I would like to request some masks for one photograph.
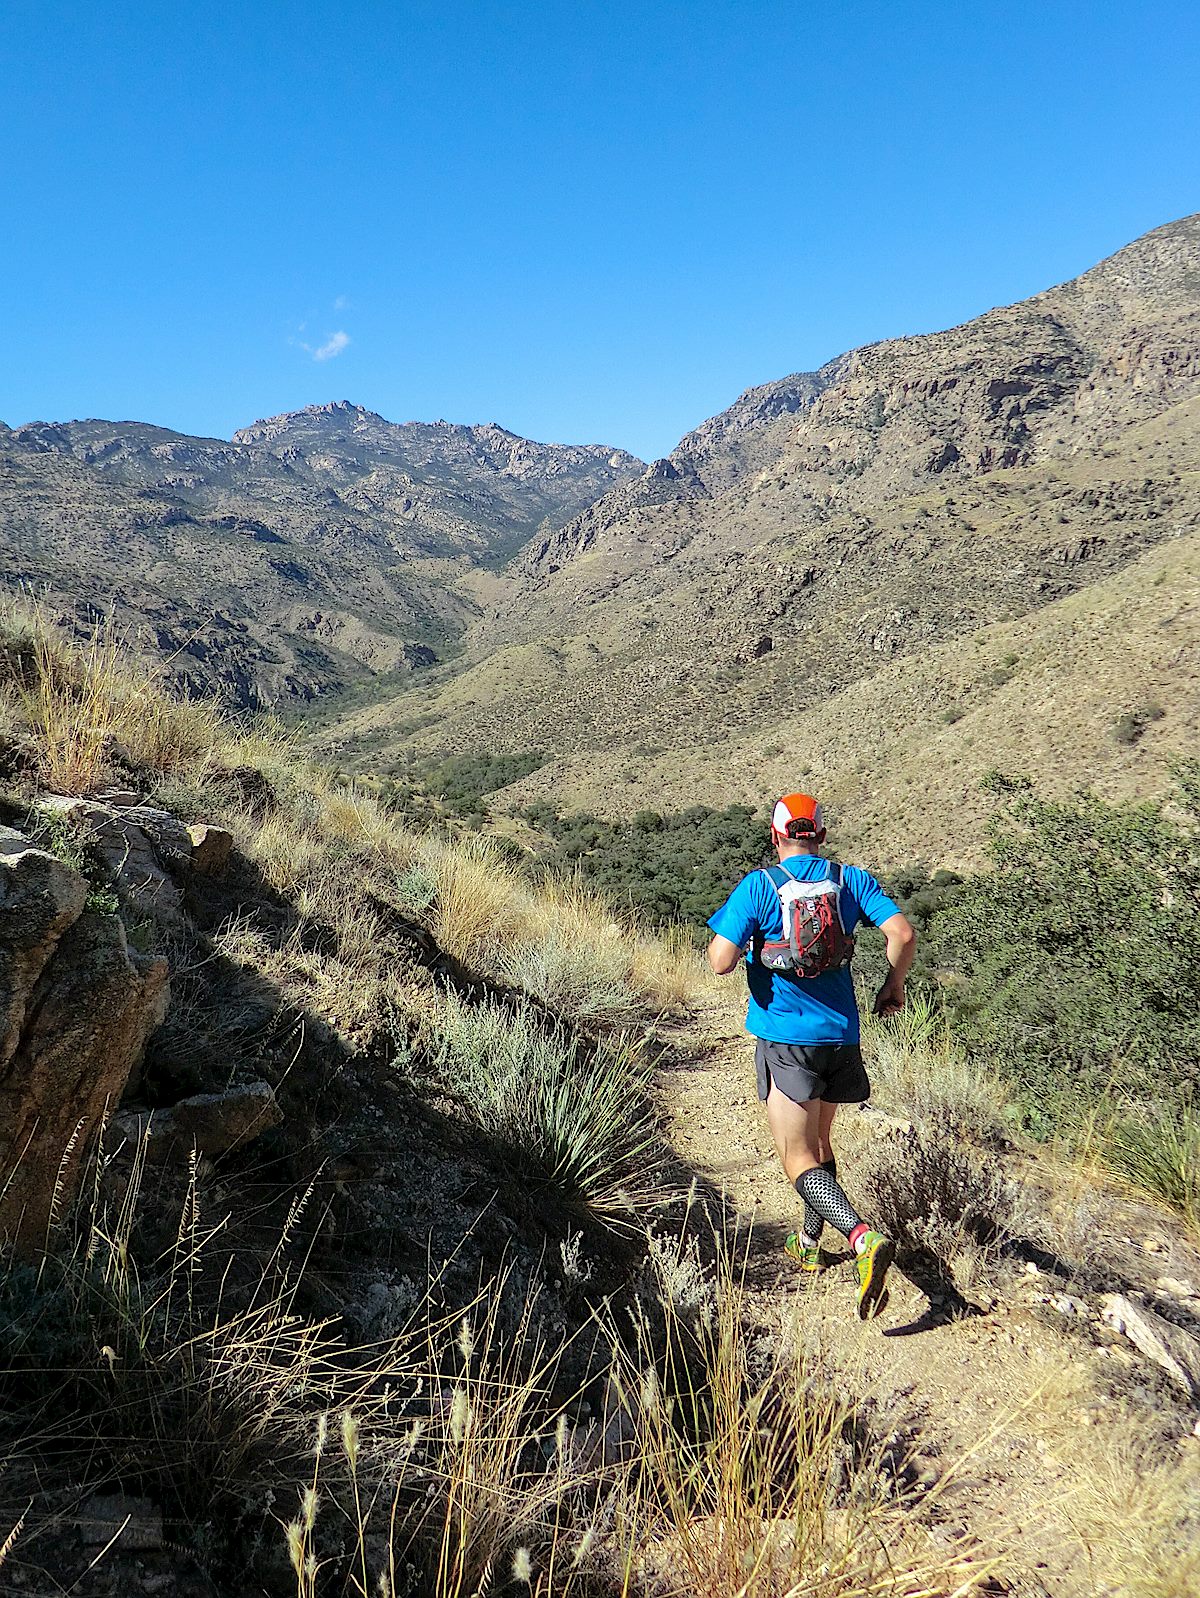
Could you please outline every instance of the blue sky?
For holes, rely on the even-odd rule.
[[[1200,208],[1200,9],[1195,4],[838,0],[463,4],[368,1],[9,4],[0,13],[0,129],[5,155],[0,234],[0,419],[119,416],[222,436],[257,417],[333,398],[351,398],[396,419],[494,420],[537,439],[614,442],[650,458],[743,390],[876,338],[946,326],[1071,276],[1147,229]]]

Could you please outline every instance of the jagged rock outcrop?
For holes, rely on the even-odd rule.
[[[258,1080],[216,1093],[195,1095],[159,1110],[130,1108],[116,1118],[115,1129],[134,1144],[143,1144],[148,1159],[161,1160],[193,1148],[213,1159],[249,1142],[281,1123],[284,1115],[270,1084]]]
[[[88,885],[81,875],[9,828],[0,830],[0,1236],[8,1236],[22,1254],[34,1253],[55,1216],[74,1195],[86,1152],[107,1110],[116,1106],[169,1002],[167,964],[129,949],[121,919],[85,911]]]
[[[189,869],[204,875],[217,875],[226,867],[232,847],[232,835],[224,829],[206,825],[188,826],[169,813],[145,803],[46,795],[40,802],[42,808],[61,817],[81,847],[94,850],[106,868],[124,903],[137,914],[151,918],[161,927],[173,930],[183,923],[181,879]]]
[[[1195,1400],[1200,1400],[1200,1339],[1146,1307],[1134,1303],[1125,1296],[1112,1293],[1102,1296],[1101,1307],[1104,1322],[1126,1337],[1143,1356],[1162,1369],[1171,1380]]]

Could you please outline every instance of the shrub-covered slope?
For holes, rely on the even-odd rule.
[[[489,839],[427,817],[421,831],[357,786],[308,764],[273,726],[234,725],[204,706],[174,700],[102,640],[86,655],[63,646],[41,621],[12,617],[0,637],[0,817],[35,855],[79,879],[71,912],[141,959],[168,963],[171,1004],[103,1125],[85,1119],[66,1141],[40,1229],[0,1255],[0,1577],[17,1591],[287,1598],[373,1592],[456,1598],[495,1590],[570,1598],[955,1596],[1009,1591],[1184,1593],[1196,1567],[1180,1397],[1139,1363],[1099,1379],[1081,1353],[1100,1317],[1037,1331],[1037,1361],[1003,1357],[995,1308],[1056,1251],[1056,1290],[1082,1304],[1145,1280],[1054,1222],[1073,1177],[1050,1181],[1033,1230],[1013,1201],[1012,1119],[1004,1085],[929,1028],[871,1040],[880,1086],[921,1145],[887,1144],[868,1162],[848,1132],[851,1178],[904,1245],[897,1298],[943,1340],[886,1345],[854,1318],[843,1272],[800,1297],[769,1226],[748,1229],[747,1159],[730,1075],[720,1102],[696,1101],[730,1020],[693,954],[658,942],[573,878],[531,877]],[[1086,1456],[1089,1472],[1111,1459],[1110,1487],[1067,1479],[1064,1512],[1037,1450],[1037,1423],[1089,1406],[1107,1419]],[[1185,1351],[1187,1301],[1156,1287],[1142,1323]],[[1031,1397],[995,1415],[962,1359],[994,1381],[1038,1374]],[[1191,1256],[1163,1222],[1172,1270],[1191,1273]],[[1014,1493],[1030,1521],[1015,1535],[1002,1510]],[[1145,1515],[1122,1505],[1141,1482],[1154,1501]],[[772,1170],[775,1208],[794,1199]],[[3,1079],[6,1095],[48,1084]]]

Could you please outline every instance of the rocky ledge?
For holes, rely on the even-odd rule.
[[[26,1257],[36,1254],[76,1193],[89,1151],[107,1117],[125,1137],[144,1138],[153,1152],[185,1142],[214,1157],[276,1125],[281,1113],[267,1084],[243,1085],[150,1112],[136,1104],[140,1068],[149,1038],[165,1019],[171,998],[167,960],[130,946],[123,915],[88,906],[92,887],[84,873],[13,828],[0,827],[0,1235]],[[218,828],[190,826],[131,795],[114,793],[100,798],[42,797],[38,809],[57,818],[57,832],[100,863],[123,910],[169,934],[181,919],[181,887],[188,875],[223,872],[233,844],[230,834]]]

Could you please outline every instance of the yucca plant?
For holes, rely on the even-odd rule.
[[[1200,1109],[1190,1097],[1175,1105],[1122,1103],[1114,1107],[1099,1129],[1099,1151],[1103,1162],[1137,1188],[1155,1198],[1180,1216],[1193,1239],[1200,1243]]]
[[[494,999],[468,1006],[452,994],[427,1028],[429,1052],[446,1088],[481,1127],[507,1145],[525,1165],[527,1173],[538,1176],[613,1225],[626,1225],[640,1209],[655,1202],[662,1155],[649,1100],[652,1065],[643,1040],[620,1036],[586,1046],[523,1004],[509,1009]]]

